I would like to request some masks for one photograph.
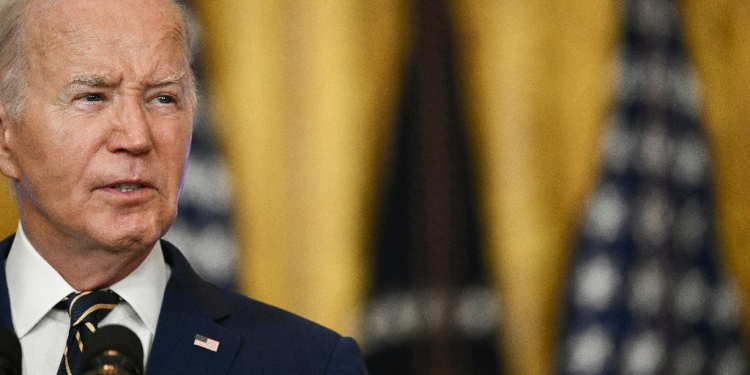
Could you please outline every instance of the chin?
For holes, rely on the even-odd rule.
[[[90,246],[106,248],[110,251],[121,252],[130,252],[151,248],[166,232],[174,220],[174,210],[153,205],[149,209],[133,210],[129,212],[122,212],[122,210],[105,212],[90,216],[80,227],[78,239],[89,238]]]
[[[140,233],[138,234],[124,234],[100,240],[101,247],[108,249],[113,252],[137,252],[148,249],[155,243],[158,238]]]
[[[138,251],[151,248],[161,237],[164,233],[160,226],[156,225],[137,225],[124,228],[120,226],[121,230],[113,232],[114,231],[104,232],[105,235],[101,242],[108,248],[114,251]]]

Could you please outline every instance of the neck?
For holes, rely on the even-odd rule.
[[[126,277],[134,271],[143,261],[148,256],[149,252],[145,250],[131,255],[129,258],[105,256],[94,256],[90,255],[81,257],[63,259],[57,258],[52,259],[42,254],[42,255],[52,267],[56,269],[69,285],[78,291],[88,291],[106,288],[118,282]]]
[[[26,237],[34,248],[63,278],[73,288],[78,291],[88,291],[106,288],[125,278],[137,268],[147,257],[154,245],[125,249],[109,249],[90,246],[71,246],[67,244],[59,243],[51,244],[24,230]]]

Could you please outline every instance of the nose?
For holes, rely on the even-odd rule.
[[[130,98],[120,103],[114,116],[113,123],[113,130],[107,142],[107,149],[111,152],[126,152],[135,155],[143,154],[148,152],[153,148],[152,131],[150,122],[144,106],[139,100]]]

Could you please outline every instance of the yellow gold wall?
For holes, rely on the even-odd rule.
[[[13,233],[14,233],[18,225],[18,220],[17,207],[15,201],[12,196],[10,190],[10,184],[4,181],[0,185],[0,238],[4,238]]]
[[[599,141],[612,98],[614,55],[619,29],[616,5],[614,1],[496,1],[470,0],[455,3],[456,14],[462,34],[465,77],[470,91],[469,102],[475,126],[474,133],[481,163],[481,186],[491,263],[503,305],[504,345],[509,366],[513,374],[551,374],[559,320],[561,296],[574,231],[586,196],[596,174]]]
[[[343,332],[353,334],[356,327],[354,311],[362,299],[367,282],[366,252],[375,187],[386,140],[389,136],[392,111],[404,50],[404,10],[393,1],[344,1],[212,0],[200,2],[199,10],[205,29],[211,82],[208,88],[235,181],[236,231],[244,251],[238,268],[244,291],[259,299],[291,310]]]
[[[362,298],[367,272],[363,250],[368,248],[371,194],[388,141],[403,52],[409,36],[400,13],[408,10],[396,1],[269,1],[211,0],[202,7],[211,55],[214,96],[238,183],[239,226],[246,252],[242,269],[245,291],[308,316],[345,333],[357,333],[346,321]],[[503,305],[505,355],[514,374],[552,373],[562,293],[574,233],[586,196],[596,179],[600,138],[610,110],[614,79],[612,72],[619,35],[619,2],[612,0],[577,1],[567,0],[492,1],[466,0],[453,2],[453,15],[459,33],[461,66],[468,97],[473,137],[479,154],[488,254]],[[750,178],[750,129],[745,122],[750,101],[748,3],[736,0],[684,0],[688,48],[695,56],[704,86],[706,123],[714,149],[722,241],[732,274],[737,276],[746,295],[750,292],[747,249]],[[352,148],[338,153],[320,152],[336,142],[352,144]],[[335,273],[327,261],[354,269]],[[340,193],[323,199],[325,186]],[[342,173],[344,166],[357,172]]]
[[[244,293],[292,310],[346,334],[357,334],[355,318],[368,284],[367,254],[377,188],[388,148],[401,74],[409,39],[408,8],[397,0],[201,0],[196,2],[204,28],[210,80],[205,88],[233,176],[236,223],[242,254],[238,269]],[[574,232],[586,197],[596,179],[600,139],[612,101],[614,56],[619,36],[619,2],[612,0],[534,0],[520,1],[454,0],[452,9],[459,36],[461,70],[467,92],[472,134],[479,157],[487,253],[502,303],[505,357],[513,374],[551,374],[553,369],[563,285]],[[745,311],[750,310],[750,157],[750,2],[739,0],[682,0],[687,41],[703,85],[705,120],[714,154],[720,236],[729,270],[745,294]],[[9,199],[0,199],[0,231],[11,234],[18,218]],[[2,186],[0,198],[9,197]]]

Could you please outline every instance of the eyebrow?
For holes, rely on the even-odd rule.
[[[153,87],[159,87],[166,86],[174,84],[178,84],[179,85],[185,83],[185,74],[181,72],[176,72],[167,77],[164,78],[157,81],[153,84]]]
[[[72,77],[69,81],[69,85],[82,85],[90,87],[103,87],[114,86],[114,83],[103,76],[96,74],[77,74]]]
[[[68,82],[69,85],[81,85],[89,87],[110,87],[115,86],[115,83],[110,79],[98,74],[76,74]],[[156,87],[161,87],[176,84],[181,84],[186,81],[185,74],[181,72],[177,72],[155,82],[149,86]]]

